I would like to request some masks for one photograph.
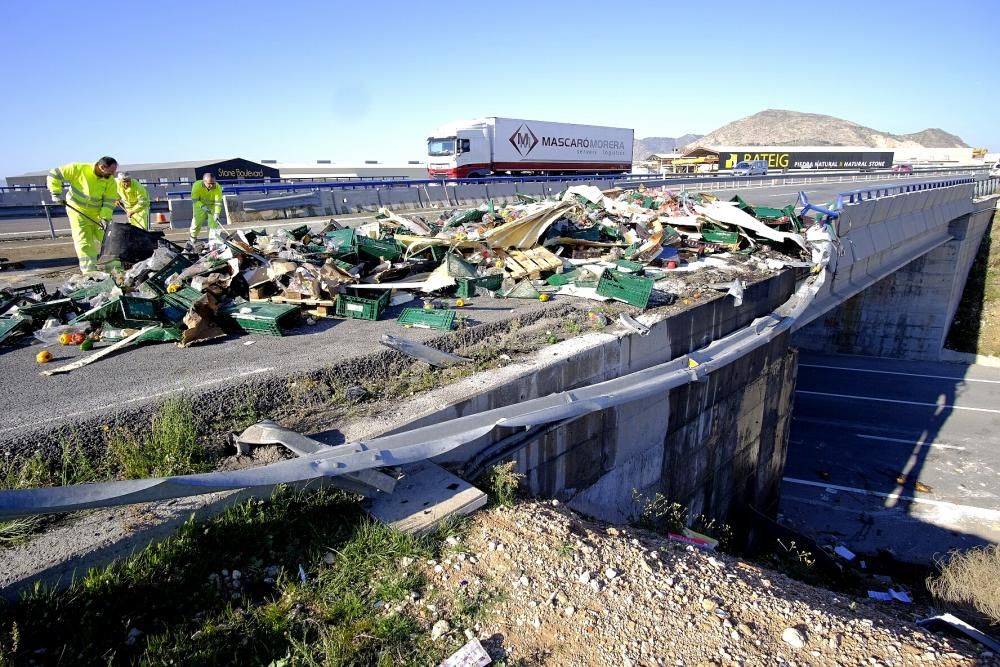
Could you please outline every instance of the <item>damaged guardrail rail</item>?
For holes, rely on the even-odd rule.
[[[239,471],[224,471],[190,475],[0,492],[0,519],[172,499],[215,492],[262,487],[356,474],[373,469],[404,465],[430,459],[485,436],[499,427],[524,429],[540,436],[552,425],[560,425],[598,411],[649,398],[688,383],[704,381],[708,375],[789,330],[799,315],[805,310],[826,278],[826,269],[835,241],[830,217],[811,226],[806,235],[814,261],[814,272],[804,281],[789,300],[770,315],[757,319],[749,326],[677,359],[611,380],[403,432],[332,447],[322,447],[291,460]],[[518,446],[525,446],[534,438],[523,438]]]

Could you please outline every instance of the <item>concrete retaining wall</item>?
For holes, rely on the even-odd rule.
[[[786,355],[786,336],[772,344],[736,363],[699,388],[680,388],[658,398],[589,415],[536,441],[516,455],[517,469],[526,475],[526,482],[532,493],[565,498],[575,508],[602,519],[619,522],[636,517],[642,508],[632,491],[659,492],[724,521],[749,502],[764,511],[774,508],[787,437],[787,420],[795,362]],[[598,382],[654,366],[701,347],[750,323],[755,318],[771,312],[791,295],[795,281],[790,270],[748,288],[741,308],[734,307],[730,298],[718,298],[655,323],[649,336],[591,336],[562,344],[575,345],[584,340],[591,341],[558,362],[430,412],[393,431],[398,432]],[[438,459],[442,463],[465,463],[471,455],[514,431],[500,428],[498,433],[461,447]],[[697,488],[677,486],[675,479],[698,480]],[[760,445],[760,436],[770,440]]]

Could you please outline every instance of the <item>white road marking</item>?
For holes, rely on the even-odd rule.
[[[213,385],[248,376],[263,373],[273,370],[275,369],[272,367],[266,367],[238,373],[228,377],[212,379],[199,383],[193,385],[193,387],[201,387]]]
[[[947,449],[958,450],[965,450],[965,446],[959,446],[941,443],[929,443],[919,440],[894,438],[879,436],[868,435],[856,433],[856,437],[865,439],[901,443],[913,446]]]
[[[935,500],[902,495],[898,493],[886,493],[853,487],[850,487],[788,477],[784,477],[783,481],[790,483],[825,489],[833,489],[839,491],[894,500],[901,500],[944,508],[979,518],[996,521],[1000,519],[1000,510],[996,510]]]
[[[801,394],[859,400],[883,402],[897,404],[911,405],[936,408],[962,410],[1000,414],[1000,410],[983,408],[934,403],[921,402],[882,398],[867,396],[849,395],[830,393],[801,390],[796,390],[796,394]]]
[[[811,368],[815,368],[869,373],[938,379],[954,380],[966,382],[974,382],[1000,384],[1000,380],[992,380],[952,376],[947,376],[930,374],[910,373],[895,371],[889,371],[859,368],[845,367],[817,364],[800,363],[798,367]]]
[[[102,412],[117,406],[153,399],[183,391],[183,386],[172,389],[119,401],[63,415],[66,418],[77,417],[96,412]],[[213,379],[192,385],[194,389],[230,381],[236,379],[275,370],[273,367],[265,367],[242,372],[226,377]],[[24,423],[18,426],[2,428],[0,433],[24,429],[35,424]]]

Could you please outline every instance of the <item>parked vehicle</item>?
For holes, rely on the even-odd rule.
[[[630,129],[495,117],[456,122],[435,129],[428,138],[428,173],[431,178],[467,178],[484,177],[496,174],[553,174],[626,173],[631,170],[634,131]]]
[[[738,163],[733,169],[732,175],[736,176],[743,176],[766,175],[768,172],[768,164],[766,160],[754,160],[752,161],[743,161]]]
[[[892,167],[890,171],[893,173],[908,173],[913,171],[912,165],[908,164],[897,164]]]

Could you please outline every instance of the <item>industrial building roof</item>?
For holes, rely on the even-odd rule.
[[[222,158],[218,159],[209,159],[182,161],[150,163],[119,164],[119,171],[124,171],[126,172],[194,168],[240,158]],[[48,170],[42,171],[28,172],[16,175],[17,177],[38,176],[48,175]]]

